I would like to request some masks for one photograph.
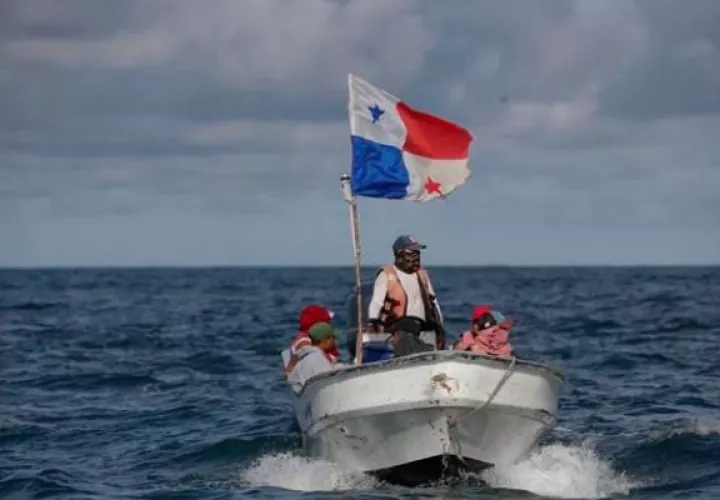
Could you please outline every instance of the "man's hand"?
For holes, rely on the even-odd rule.
[[[286,379],[298,363],[299,359],[297,354],[293,353],[288,363],[283,372],[283,378]]]
[[[384,325],[379,321],[371,321],[367,326],[368,331],[375,333],[384,333],[385,329],[384,330]]]
[[[444,350],[446,345],[446,333],[443,325],[438,322],[433,322],[431,326],[435,332],[436,336],[436,348],[439,350]]]
[[[396,346],[398,342],[398,338],[395,334],[395,332],[390,332],[388,337],[387,342],[389,345]]]

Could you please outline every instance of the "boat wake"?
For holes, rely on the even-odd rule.
[[[376,489],[381,485],[380,481],[369,475],[358,472],[343,470],[341,466],[327,461],[305,457],[291,452],[285,452],[265,455],[256,460],[246,469],[240,472],[239,476],[240,482],[252,487],[272,487],[298,491],[327,491],[364,490]]]
[[[511,466],[490,469],[478,475],[467,475],[462,481],[454,480],[451,487],[474,486],[485,482],[485,488],[519,490],[526,491],[538,495],[559,498],[603,498],[615,495],[623,495],[643,485],[634,481],[621,472],[614,470],[610,462],[602,458],[588,445],[549,444],[540,447],[526,459]],[[407,489],[383,484],[372,476],[343,470],[340,466],[325,461],[311,459],[291,453],[279,453],[262,456],[239,474],[240,481],[249,487],[270,487],[298,491],[336,491],[381,489],[402,490]],[[425,489],[434,489],[443,486],[439,484]]]
[[[560,498],[603,498],[615,495],[626,495],[633,489],[644,486],[639,482],[634,481],[625,474],[614,469],[610,462],[600,457],[590,445],[575,445],[549,444],[539,448],[526,459],[510,466],[490,469],[479,475],[491,487],[526,491],[539,495]]]

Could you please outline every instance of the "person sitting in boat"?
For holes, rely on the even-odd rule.
[[[337,333],[328,322],[319,322],[310,328],[308,334],[312,344],[299,347],[297,358],[289,363],[285,373],[286,378],[291,385],[297,389],[302,388],[306,381],[316,375],[343,367],[343,363],[338,363],[333,353],[336,348]]]
[[[304,347],[312,345],[312,342],[309,333],[310,328],[316,324],[324,322],[331,323],[334,316],[333,312],[325,307],[317,304],[311,304],[302,309],[299,318],[299,327],[292,341],[290,348],[290,353],[291,357],[285,371],[285,376],[290,372],[297,362],[299,350]],[[333,362],[337,362],[339,355],[339,350],[336,345],[330,354]]]
[[[435,335],[435,348],[445,349],[445,333],[442,314],[428,274],[421,264],[421,251],[427,247],[410,236],[404,235],[397,238],[393,244],[394,264],[381,267],[376,276],[372,297],[369,304],[368,313],[370,330],[376,332],[389,332],[392,324],[402,318],[410,318],[418,323],[421,333],[420,338],[427,337],[427,333]]]
[[[481,305],[474,308],[471,318],[471,327],[469,331],[464,332],[452,348],[456,350],[465,351],[503,357],[513,356],[513,348],[508,339],[509,331],[513,325],[513,321],[507,318],[487,305]]]
[[[311,340],[311,345],[320,350],[327,360],[332,364],[337,364],[337,346],[336,341],[337,337],[337,333],[333,328],[331,324],[327,322],[320,322],[312,326],[309,330],[308,334]]]

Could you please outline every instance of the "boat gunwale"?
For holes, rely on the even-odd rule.
[[[511,364],[513,358],[496,357],[491,355],[461,351],[434,351],[419,353],[388,360],[379,361],[361,365],[348,365],[338,369],[317,374],[307,380],[299,392],[292,391],[297,398],[302,397],[310,385],[335,377],[348,378],[354,378],[359,372],[372,371],[388,371],[399,366],[428,364],[432,361],[482,361],[483,363],[500,364],[507,366]],[[522,367],[532,372],[545,372],[558,379],[562,383],[566,382],[566,378],[560,369],[550,365],[515,358],[515,367]]]

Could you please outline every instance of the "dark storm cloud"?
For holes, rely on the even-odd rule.
[[[720,114],[720,52],[715,57],[715,62],[704,65],[690,56],[679,53],[659,52],[628,69],[615,81],[606,87],[600,97],[601,110],[611,116],[633,119],[648,120],[666,118],[686,115],[713,114]]]
[[[676,2],[573,2],[569,1],[521,2],[516,0],[502,3],[459,1],[449,5],[430,2],[398,2],[399,8],[378,3],[320,2],[295,10],[276,2],[209,2],[207,9],[187,3],[86,1],[60,4],[49,2],[11,2],[0,30],[9,45],[9,65],[3,80],[14,97],[11,116],[18,117],[17,108],[106,114],[155,113],[206,121],[216,119],[336,119],[345,102],[344,76],[349,70],[358,70],[430,108],[455,106],[468,116],[502,111],[502,102],[524,100],[563,100],[586,85],[599,85],[603,107],[611,114],[649,114],[655,105],[661,115],[714,109],[716,101],[718,42],[718,3],[711,0],[680,5]],[[394,35],[396,21],[391,14],[409,21]]]
[[[717,67],[710,64],[717,55],[717,3],[697,2],[683,6],[666,2],[575,2],[559,0],[533,3],[514,1],[500,3],[456,2],[449,6],[431,2],[397,2],[394,8],[378,2],[320,2],[295,10],[276,2],[210,2],[208,10],[191,3],[129,2],[12,3],[2,28],[9,65],[0,78],[6,95],[14,97],[2,104],[5,127],[30,122],[35,128],[72,114],[104,115],[110,118],[136,114],[152,114],[199,121],[228,120],[341,120],[346,99],[345,74],[354,70],[424,107],[442,111],[452,118],[481,122],[484,117],[504,112],[508,103],[565,101],[592,85],[598,87],[600,110],[612,116],[666,114],[709,112],[717,106]],[[684,43],[692,44],[675,56],[670,49]],[[393,15],[407,21],[398,24]]]
[[[613,116],[631,119],[648,120],[687,115],[720,114],[720,2],[712,0],[701,0],[688,3],[661,0],[637,2],[637,7],[643,16],[648,35],[648,48],[645,55],[618,69],[617,75],[602,90],[599,101],[601,111]]]
[[[140,0],[125,0],[118,2],[103,0],[74,0],[70,2],[58,2],[54,0],[7,0],[0,5],[0,38],[7,40],[36,40],[91,41],[104,39],[125,30],[141,30],[150,28],[156,21],[156,16],[160,14],[157,4]]]

